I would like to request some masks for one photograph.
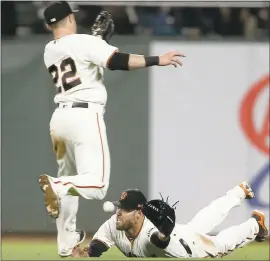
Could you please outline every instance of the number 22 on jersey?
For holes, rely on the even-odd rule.
[[[48,69],[52,77],[53,81],[54,84],[59,88],[59,92],[61,92],[61,86],[63,87],[64,91],[67,91],[76,86],[82,83],[80,78],[76,78],[70,81],[69,80],[70,78],[74,78],[76,75],[77,70],[75,62],[71,57],[68,57],[61,61],[60,66],[61,67],[59,67],[54,64],[51,65]]]

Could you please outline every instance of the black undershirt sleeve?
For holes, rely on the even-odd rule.
[[[127,53],[115,52],[113,56],[110,59],[107,65],[108,69],[113,70],[125,70],[125,71],[129,70],[128,64],[129,62],[129,54]]]
[[[99,257],[110,248],[104,243],[103,242],[96,239],[95,239],[91,241],[89,247],[88,252],[88,256],[91,257]]]
[[[158,232],[156,232],[152,234],[150,240],[150,242],[154,245],[159,248],[164,249],[168,246],[170,241],[170,237],[169,237],[165,240],[161,240],[158,235]]]

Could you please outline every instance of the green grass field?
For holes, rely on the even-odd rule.
[[[18,239],[8,239],[2,238],[2,260],[63,260],[63,258],[61,258],[57,255],[56,244],[54,240],[38,238]],[[247,247],[237,250],[232,254],[221,259],[226,260],[269,260],[269,242],[260,244],[254,243]],[[113,248],[98,259],[107,260],[119,259],[121,260],[128,259],[132,259],[124,257],[122,253],[115,248]],[[139,260],[149,260],[152,258],[144,259],[140,258]],[[73,259],[71,258],[66,258],[64,260],[69,259]],[[93,260],[93,258],[90,259]]]

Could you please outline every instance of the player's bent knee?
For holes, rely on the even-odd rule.
[[[77,187],[71,186],[68,190],[68,195],[75,196],[80,196],[87,199],[103,200],[107,193],[108,187],[107,185],[103,187],[92,186],[88,187]]]

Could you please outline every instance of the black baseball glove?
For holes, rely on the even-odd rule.
[[[168,203],[168,198],[167,198],[166,203],[161,195],[162,199],[162,200],[157,199],[155,200],[151,200],[142,205],[141,211],[155,226],[161,233],[167,237],[170,236],[170,235],[173,230],[175,226],[175,219],[176,219],[174,206],[175,206],[177,202],[171,207]]]
[[[101,36],[103,40],[105,40],[107,43],[110,40],[114,32],[114,22],[112,18],[110,13],[106,11],[101,11],[97,17],[94,23],[91,28],[90,33],[91,35],[96,36]]]

